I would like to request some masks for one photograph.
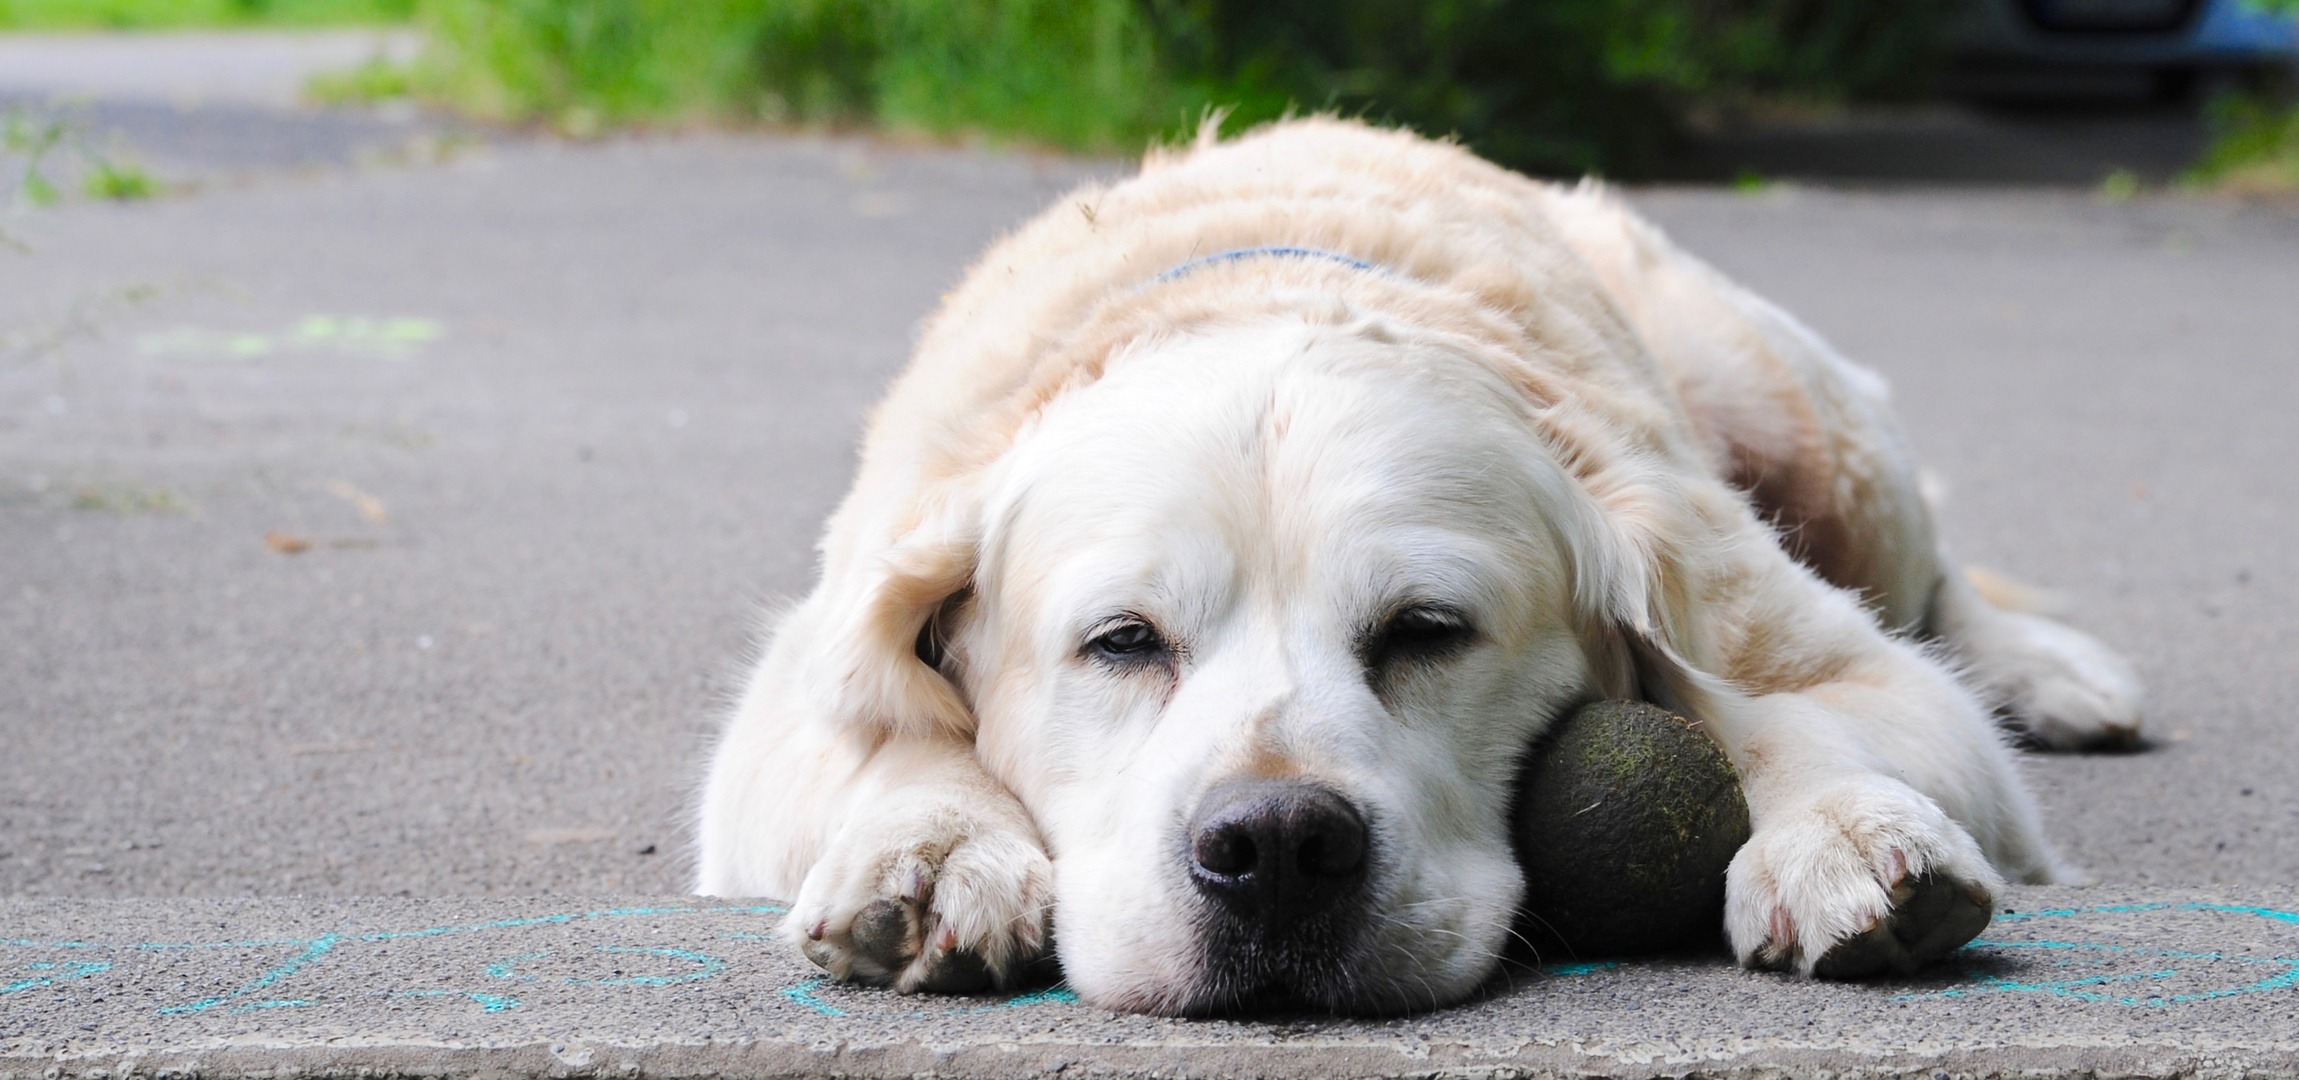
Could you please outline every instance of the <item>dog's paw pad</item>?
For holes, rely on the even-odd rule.
[[[1867,929],[1830,947],[1813,965],[1813,975],[1833,979],[1857,979],[1886,974],[1907,975],[1944,956],[1978,935],[1992,918],[1992,899],[1938,875],[1927,874],[1901,880],[1891,891],[1895,902],[1888,915]]]
[[[1764,824],[1736,858],[1727,880],[1727,931],[1738,957],[1749,967],[1844,979],[1913,972],[1976,937],[1992,917],[2000,882],[1973,841],[1932,803],[1900,783],[1876,777],[1823,795]]]
[[[888,971],[899,970],[916,957],[922,945],[916,905],[893,899],[880,899],[869,904],[858,913],[848,933],[852,947],[879,967]]]
[[[1043,949],[1051,889],[1051,867],[1035,840],[981,821],[940,812],[912,818],[902,815],[862,823],[843,836],[810,874],[784,927],[806,957],[841,980],[891,986],[901,992],[970,993],[1011,982]]]

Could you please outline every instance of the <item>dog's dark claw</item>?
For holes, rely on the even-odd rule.
[[[955,950],[942,955],[920,989],[933,993],[970,994],[985,992],[994,986],[994,978],[987,964],[975,953],[965,950]]]

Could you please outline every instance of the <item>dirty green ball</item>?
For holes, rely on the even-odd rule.
[[[1533,750],[1521,773],[1514,812],[1515,841],[1527,888],[1518,930],[1541,962],[1658,953],[1701,947],[1720,940],[1726,867],[1750,834],[1749,815],[1736,772],[1719,748],[1696,724],[1644,702],[1604,701],[1585,706],[1560,721]]]

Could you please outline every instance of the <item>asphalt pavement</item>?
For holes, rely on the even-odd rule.
[[[1089,1009],[1058,984],[992,997],[907,996],[834,984],[759,931],[778,908],[677,898],[585,900],[215,900],[34,902],[9,905],[0,961],[13,967],[0,987],[0,1080],[153,1077],[1025,1077],[1723,1077],[2287,1077],[2299,1071],[2299,891],[2246,889],[2241,899],[2192,891],[2024,889],[1983,941],[1916,979],[1860,985],[1801,982],[1702,959],[1570,962],[1510,973],[1474,1002],[1422,1015],[1366,1020],[1299,1014],[1220,1020],[1148,1018]]]
[[[71,191],[91,156],[146,170],[170,185],[224,186],[286,171],[425,160],[475,137],[476,125],[402,101],[321,111],[307,106],[307,86],[314,76],[342,72],[371,61],[406,64],[420,51],[417,35],[407,30],[352,29],[284,32],[206,32],[151,34],[0,34],[0,118],[20,121],[29,131],[60,123],[65,138],[45,155],[44,173]],[[27,160],[18,154],[0,178],[0,196],[11,196]]]
[[[496,922],[678,907],[690,875],[688,811],[716,713],[736,684],[759,611],[807,586],[817,528],[848,480],[861,416],[902,360],[918,321],[987,241],[1112,163],[842,137],[711,134],[571,143],[498,133],[423,165],[320,152],[293,171],[184,151],[185,193],[127,205],[82,200],[0,216],[0,899],[0,1075],[108,1070],[514,1072],[1024,1072],[1068,1064],[1136,1073],[1840,1071],[2297,1073],[2298,958],[2299,705],[2299,476],[2299,212],[2185,196],[2106,202],[2081,189],[1640,189],[1633,200],[1679,239],[1891,377],[1914,442],[1948,487],[1947,532],[1963,557],[2059,592],[2072,618],[2130,654],[2151,689],[2150,748],[2134,755],[2029,757],[2052,836],[2099,885],[2015,896],[2075,930],[2013,919],[1989,930],[2013,952],[1904,985],[1819,986],[1733,972],[1715,958],[1548,974],[1468,1008],[1402,1021],[1190,1026],[1102,1016],[1041,996],[1026,1031],[970,1004],[824,988],[753,940],[763,913],[668,914],[655,948],[721,961],[697,981],[669,951],[640,974],[529,970],[523,957],[624,956],[614,934],[433,956],[386,934],[442,943],[526,931]],[[265,977],[329,935],[396,958],[328,990],[271,995]],[[542,1004],[616,978],[660,995]]]

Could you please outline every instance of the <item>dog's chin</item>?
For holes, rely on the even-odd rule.
[[[1379,982],[1378,974],[1370,974],[1365,940],[1366,912],[1355,907],[1294,920],[1274,933],[1235,921],[1212,904],[1200,909],[1196,935],[1199,945],[1198,980],[1189,1012],[1193,1015],[1220,1015],[1253,1012],[1290,1011],[1357,1012],[1378,995],[1368,993],[1367,981]]]
[[[1186,960],[1162,975],[1112,969],[1084,957],[1062,957],[1069,983],[1089,1005],[1120,1011],[1179,1017],[1211,1017],[1291,1013],[1378,1016],[1419,1012],[1451,1004],[1474,994],[1496,967],[1505,926],[1481,944],[1424,932],[1375,939],[1359,929],[1370,920],[1320,919],[1301,925],[1282,943],[1261,942],[1201,919]],[[1445,943],[1430,949],[1430,936],[1439,936]]]

